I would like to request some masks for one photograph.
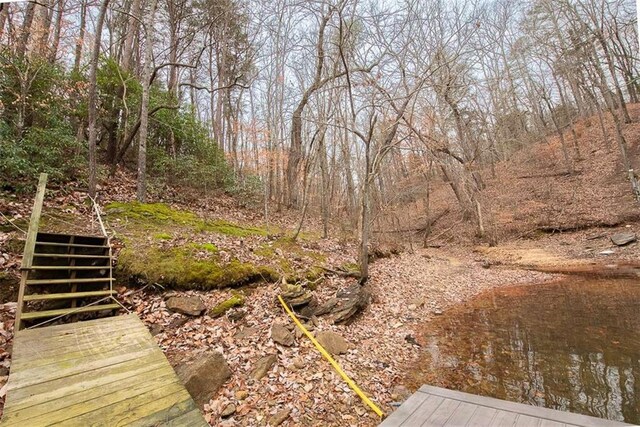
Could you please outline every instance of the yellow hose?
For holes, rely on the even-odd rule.
[[[320,352],[331,364],[349,386],[362,400],[365,403],[380,417],[384,417],[384,414],[379,407],[374,404],[363,392],[348,375],[344,372],[336,361],[332,357],[313,336],[301,323],[289,308],[280,295],[279,294],[278,298],[285,310],[295,323],[311,341]]]

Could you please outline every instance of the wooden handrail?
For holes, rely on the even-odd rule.
[[[24,253],[22,261],[22,269],[29,269],[32,265],[33,257],[40,219],[46,187],[47,179],[48,175],[45,173],[41,173],[39,179],[36,195],[32,212],[27,236],[25,244]]]
[[[38,231],[39,224],[44,198],[46,188],[47,178],[47,173],[41,173],[39,179],[34,205],[31,215],[29,228],[25,245],[21,269],[21,279],[17,303],[15,327],[15,331],[22,329],[21,318],[23,308],[25,291],[29,270],[32,266],[33,258]]]

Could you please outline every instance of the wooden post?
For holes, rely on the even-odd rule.
[[[24,302],[23,301],[29,269],[31,268],[32,264],[40,217],[41,215],[47,180],[47,173],[41,173],[39,179],[34,205],[32,210],[28,232],[25,245],[21,269],[22,272],[16,311],[16,319],[14,329],[16,332],[21,329],[21,316]]]

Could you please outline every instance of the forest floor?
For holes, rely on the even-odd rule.
[[[608,238],[616,231],[640,231],[637,223],[618,228],[589,229],[570,233],[543,234],[534,239],[513,239],[496,247],[464,245],[416,250],[374,261],[367,287],[373,295],[371,304],[349,325],[334,325],[321,316],[312,331],[335,331],[349,342],[348,353],[335,357],[346,372],[387,413],[412,390],[406,389],[407,375],[421,355],[420,331],[426,323],[452,306],[498,286],[544,283],[563,274],[622,273],[637,274],[634,262],[640,254],[638,243],[617,249]],[[293,346],[283,346],[271,340],[270,329],[274,323],[294,326],[276,299],[280,289],[279,283],[262,283],[243,288],[246,298],[241,319],[184,316],[166,309],[166,297],[177,293],[152,286],[144,288],[119,282],[120,301],[147,324],[171,363],[177,365],[213,350],[223,353],[232,373],[231,378],[203,408],[207,420],[214,426],[265,425],[275,414],[290,411],[282,425],[376,425],[380,419],[366,407],[305,337],[297,333]],[[15,305],[10,295],[4,292],[0,314],[0,403],[4,398],[10,363]],[[322,254],[325,265],[331,269],[355,261],[356,246],[338,240],[313,238],[303,244],[304,249]],[[52,215],[46,226],[59,230],[79,227],[73,217],[81,218],[85,214],[80,194],[71,193],[49,201],[49,212],[67,212],[67,216]],[[20,259],[13,246],[20,232],[5,230],[0,236],[0,256],[6,276],[16,275]],[[251,256],[254,250],[246,250],[261,243],[261,236],[239,238],[219,235],[215,240],[217,247]],[[313,292],[323,302],[356,280],[327,273],[322,284]],[[233,295],[231,287],[204,291],[179,291],[178,295],[198,295],[210,309]],[[249,377],[258,359],[273,353],[278,360],[265,377],[257,381]],[[221,203],[217,216],[240,221],[251,220],[252,214]],[[29,202],[12,201],[3,206],[7,215],[28,217]],[[185,238],[210,241],[213,235],[201,236],[195,234]],[[231,406],[235,411],[224,419],[220,415]],[[115,230],[123,231],[122,224],[108,224]],[[311,263],[313,259],[301,257],[300,264]],[[151,242],[166,247],[167,241]],[[279,219],[284,224],[291,219]],[[612,254],[601,254],[610,249]]]

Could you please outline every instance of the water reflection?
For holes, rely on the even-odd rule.
[[[492,291],[449,311],[430,325],[424,334],[427,345],[415,382],[432,384],[468,392],[632,423],[640,424],[640,282],[631,280],[590,280],[571,278],[566,281],[532,286],[521,286]]]

